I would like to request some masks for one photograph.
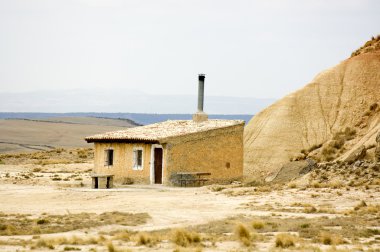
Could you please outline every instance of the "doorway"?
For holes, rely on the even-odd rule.
[[[94,180],[94,188],[97,189],[98,189],[98,177],[93,178]]]
[[[162,184],[162,165],[163,149],[161,148],[154,148],[154,183],[157,184]]]

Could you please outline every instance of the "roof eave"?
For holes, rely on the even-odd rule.
[[[85,139],[87,143],[147,143],[152,144],[159,143],[159,141],[158,140],[150,139],[87,139],[87,138]]]

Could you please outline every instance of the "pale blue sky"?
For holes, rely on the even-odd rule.
[[[150,94],[196,94],[197,74],[201,72],[206,74],[206,94],[212,95],[265,98],[278,98],[305,85],[320,71],[333,66],[350,56],[351,52],[360,46],[371,37],[380,33],[380,0],[271,0],[267,1],[245,0],[105,0],[0,0],[0,92],[20,92],[40,90],[84,89],[104,87],[111,88],[122,88]]]

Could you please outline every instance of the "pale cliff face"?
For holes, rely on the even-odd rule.
[[[285,97],[259,113],[246,126],[244,134],[244,172],[246,177],[264,177],[277,170],[303,149],[307,149],[314,145],[323,143],[330,139],[334,133],[347,127],[354,128],[357,132],[355,139],[350,142],[351,147],[360,142],[364,143],[375,142],[376,133],[380,128],[380,115],[379,110],[369,115],[365,113],[373,103],[380,103],[380,51],[376,51],[359,55],[344,61],[338,65],[319,74],[305,87]],[[350,150],[345,150],[342,155],[347,154]]]

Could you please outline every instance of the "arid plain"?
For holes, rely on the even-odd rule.
[[[299,250],[308,251],[378,251],[380,235],[380,192],[377,179],[373,183],[348,184],[345,175],[357,176],[354,171],[347,169],[346,173],[320,167],[302,177],[287,183],[265,184],[256,181],[238,182],[228,185],[209,185],[202,187],[181,188],[173,187],[116,184],[115,189],[92,190],[90,176],[92,165],[92,148],[56,148],[52,150],[5,154],[1,154],[0,179],[0,251],[52,251],[255,251]],[[364,171],[368,176],[379,177],[379,167],[367,167]]]

